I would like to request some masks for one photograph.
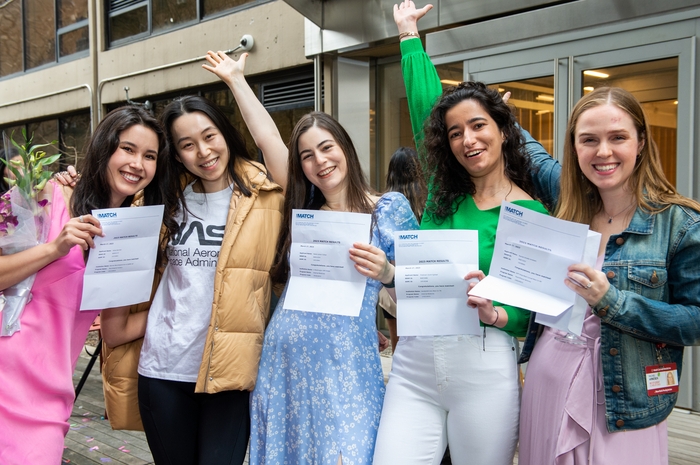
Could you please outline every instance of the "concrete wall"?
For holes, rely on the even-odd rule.
[[[243,34],[251,34],[256,42],[247,64],[247,74],[252,75],[289,68],[309,63],[304,50],[304,17],[281,0],[265,4],[109,50],[104,50],[104,21],[97,21],[96,46],[90,48],[97,51],[93,55],[0,81],[0,125],[50,116],[90,107],[91,91],[95,93],[101,105],[125,100],[124,86],[129,86],[129,98],[144,99],[151,95],[213,83],[219,79],[201,68],[205,60],[141,74],[142,70],[164,66],[202,56],[209,50],[223,50],[235,48]],[[101,1],[93,3],[98,18],[104,18]],[[85,86],[66,93],[61,91],[78,86]],[[123,78],[118,77],[134,73],[139,75]],[[59,93],[53,96],[37,98],[51,93]],[[93,75],[93,58],[96,65],[96,71]]]

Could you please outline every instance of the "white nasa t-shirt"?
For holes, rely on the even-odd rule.
[[[182,213],[177,219],[181,224],[180,232],[172,238],[167,248],[168,263],[150,309],[144,343],[141,352],[138,373],[144,376],[159,379],[188,382],[196,382],[202,358],[207,331],[211,316],[216,266],[224,234],[226,221],[234,185],[219,192],[208,194],[193,192],[191,183],[185,189],[184,194],[189,212],[186,225],[182,225]]]

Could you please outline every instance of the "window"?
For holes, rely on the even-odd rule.
[[[55,37],[55,20],[53,0],[25,0],[23,4],[24,10],[23,14],[25,42],[25,61],[26,69],[31,69],[56,60]]]
[[[202,9],[204,16],[207,16],[239,6],[243,5],[247,3],[251,3],[251,0],[202,0]]]
[[[58,61],[62,58],[86,52],[89,48],[88,29],[87,0],[8,0],[0,10],[0,78]]]
[[[170,30],[211,17],[221,12],[238,8],[242,9],[255,4],[263,3],[271,0],[107,0],[108,24],[108,41],[110,45],[119,45],[146,36]]]
[[[68,56],[79,52],[88,50],[89,46],[88,23],[88,6],[86,0],[57,0],[56,4],[57,16],[57,36],[59,57]]]
[[[0,133],[4,133],[9,142],[10,135],[18,143],[23,144],[22,129],[26,129],[28,137],[33,135],[35,144],[42,144],[58,141],[57,145],[41,148],[50,155],[59,153],[63,154],[58,161],[48,168],[53,171],[59,171],[70,165],[78,165],[83,159],[86,146],[90,136],[90,116],[89,111],[75,114],[19,125],[0,128]]]
[[[0,10],[0,76],[10,75],[23,70],[23,53],[21,12],[21,2],[17,0],[13,0]]]

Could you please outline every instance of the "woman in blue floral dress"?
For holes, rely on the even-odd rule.
[[[380,197],[374,195],[363,174],[357,154],[348,134],[336,120],[324,113],[314,112],[302,117],[294,129],[290,140],[288,157],[279,150],[265,152],[266,165],[275,180],[286,192],[283,221],[272,278],[277,283],[287,283],[289,269],[288,256],[291,240],[291,209],[319,209],[373,214],[371,244],[356,243],[349,253],[357,271],[368,278],[359,316],[355,317],[284,309],[285,288],[266,331],[256,385],[251,397],[251,427],[250,464],[288,464],[357,465],[371,463],[384,394],[383,374],[379,357],[376,323],[376,306],[382,282],[393,295],[394,267],[394,231],[418,229],[418,225],[409,203],[402,194],[392,192]],[[243,78],[246,55],[237,61],[224,57],[211,68],[232,90],[254,138],[280,139],[279,132],[265,133],[246,109],[260,104]],[[337,303],[329,300],[328,308]]]
[[[291,209],[296,208],[365,212],[373,215],[371,244],[356,244],[350,253],[358,271],[368,278],[360,315],[352,317],[284,309],[285,289],[266,332],[256,387],[251,398],[251,435],[250,464],[299,464],[350,465],[371,463],[384,393],[383,375],[377,347],[376,306],[382,283],[393,286],[394,231],[416,229],[418,225],[407,199],[399,193],[388,193],[380,198],[371,195],[350,138],[339,123],[324,113],[311,113],[300,120],[291,136],[285,217],[278,247],[278,262],[273,270],[273,279],[286,282],[289,268],[287,260],[290,241]],[[328,302],[330,308],[336,303]]]

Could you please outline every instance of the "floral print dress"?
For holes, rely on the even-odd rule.
[[[251,397],[251,424],[250,464],[283,464],[296,465],[302,463],[336,465],[341,455],[344,465],[371,464],[384,394],[383,376],[379,357],[376,322],[376,306],[382,283],[368,278],[360,316],[351,317],[283,309],[285,289],[266,331],[256,387]],[[418,224],[405,197],[397,193],[386,193],[377,203],[374,213],[372,244],[382,249],[390,260],[394,260],[394,231],[418,229]]]

